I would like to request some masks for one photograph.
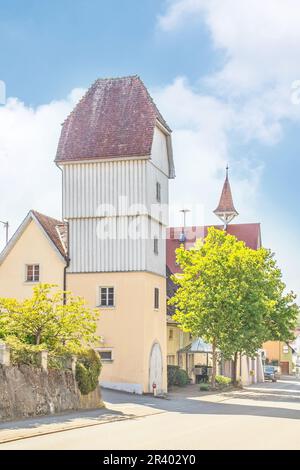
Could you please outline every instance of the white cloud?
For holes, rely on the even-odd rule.
[[[177,78],[172,84],[158,90],[153,90],[152,94],[161,111],[173,129],[173,143],[175,160],[176,178],[171,185],[170,200],[180,207],[187,206],[193,209],[189,223],[215,223],[217,220],[212,212],[216,208],[224,180],[226,164],[231,162],[228,133],[235,127],[236,117],[235,111],[227,104],[211,96],[202,95],[199,91],[192,90],[185,78]],[[241,213],[240,221],[255,220],[254,217],[260,177],[262,169],[261,165],[253,165],[245,158],[240,161],[235,170],[231,175],[232,188],[238,211]],[[201,205],[203,209],[201,215],[204,219],[199,221],[199,212],[195,214],[196,209],[195,205]],[[171,216],[171,223],[180,223],[179,214]]]
[[[229,158],[233,130],[234,138],[251,147],[251,143],[255,140],[263,144],[274,145],[283,137],[283,123],[300,121],[300,102],[299,98],[300,80],[300,9],[298,0],[168,0],[165,14],[158,18],[159,27],[166,33],[188,27],[191,21],[199,21],[199,25],[205,26],[213,46],[223,57],[222,65],[207,77],[201,77],[207,94],[203,96],[199,90],[191,92],[194,96],[189,102],[191,107],[195,102],[195,112],[208,117],[211,126],[200,126],[192,131],[192,136],[179,131],[174,139],[180,149],[179,158],[190,158],[185,154],[186,149],[192,157],[189,162],[192,167],[192,185],[188,177],[188,169],[182,164],[183,179],[180,173],[177,179],[181,191],[184,186],[191,200],[195,197],[205,200],[208,207],[212,196],[203,194],[201,189],[196,187],[196,174],[204,179],[204,192],[211,190],[215,195],[219,190],[218,170]],[[233,166],[243,166],[242,180],[233,182],[236,204],[241,213],[251,218],[256,212],[263,223],[263,241],[275,251],[282,267],[289,287],[300,293],[300,261],[298,253],[298,241],[293,233],[293,229],[283,222],[284,232],[280,234],[278,230],[278,209],[271,213],[263,213],[259,206],[261,166],[256,167],[251,164],[252,159],[242,159]],[[213,145],[207,146],[207,135],[216,136],[209,141]],[[170,90],[161,91],[170,99]],[[195,60],[197,60],[197,47],[194,48]],[[200,163],[197,158],[200,154],[203,158]],[[177,101],[177,96],[174,92],[173,101]],[[170,114],[165,114],[171,116],[174,110],[170,108]],[[179,192],[176,184],[175,195]],[[175,120],[180,112],[179,108]],[[285,218],[282,213],[280,219]]]
[[[8,220],[10,224],[10,236],[30,209],[35,209],[57,217],[61,217],[61,181],[60,170],[55,166],[54,162],[61,124],[83,93],[82,89],[74,89],[66,100],[56,101],[33,108],[27,106],[16,98],[9,98],[4,106],[0,106],[0,220],[4,221]],[[5,236],[4,231],[0,225],[0,248],[4,242]]]

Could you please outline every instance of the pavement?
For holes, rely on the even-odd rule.
[[[268,382],[251,386],[244,389],[217,393],[200,392],[197,386],[189,386],[185,388],[172,390],[167,399],[127,394],[115,391],[103,390],[103,398],[107,408],[97,410],[87,411],[5,423],[0,424],[0,450],[9,449],[112,449],[251,449],[300,449],[300,380],[293,377],[284,377],[276,383]]]

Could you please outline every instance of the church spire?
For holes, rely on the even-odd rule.
[[[228,175],[228,164],[226,170],[226,176],[218,206],[214,211],[215,215],[217,215],[222,221],[224,225],[225,230],[227,226],[238,214],[234,206]]]

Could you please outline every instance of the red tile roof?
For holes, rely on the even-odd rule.
[[[235,213],[237,216],[238,214],[234,206],[233,201],[230,184],[229,181],[228,177],[228,173],[226,173],[226,176],[221,195],[220,200],[218,206],[214,211],[216,215],[220,214],[229,213]],[[228,172],[228,167],[227,170]]]
[[[63,222],[40,213],[34,210],[30,211],[36,218],[62,256],[66,258],[67,255],[66,238],[67,225],[63,223]]]
[[[238,240],[242,240],[249,248],[258,249],[261,243],[260,223],[250,223],[248,224],[228,224],[226,232],[235,236]],[[182,244],[179,240],[180,235],[182,232],[182,227],[170,227],[167,231],[166,249],[167,265],[168,269],[173,273],[180,272],[180,268],[176,263],[176,257],[175,250]],[[206,237],[209,226],[197,226],[192,227],[186,227],[184,231],[186,238],[185,246],[188,248],[192,247],[197,239],[201,238],[202,239]],[[223,230],[223,226],[217,225],[213,227]]]
[[[151,154],[151,150],[155,124],[157,119],[170,133],[169,127],[159,112],[142,81],[137,75],[120,78],[98,79],[90,88],[71,113],[63,124],[56,157],[56,161],[60,162],[120,157],[147,156]]]

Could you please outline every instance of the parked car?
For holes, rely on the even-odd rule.
[[[264,379],[267,380],[271,380],[272,382],[276,382],[279,376],[278,377],[278,372],[276,367],[271,365],[266,365],[264,368]]]

